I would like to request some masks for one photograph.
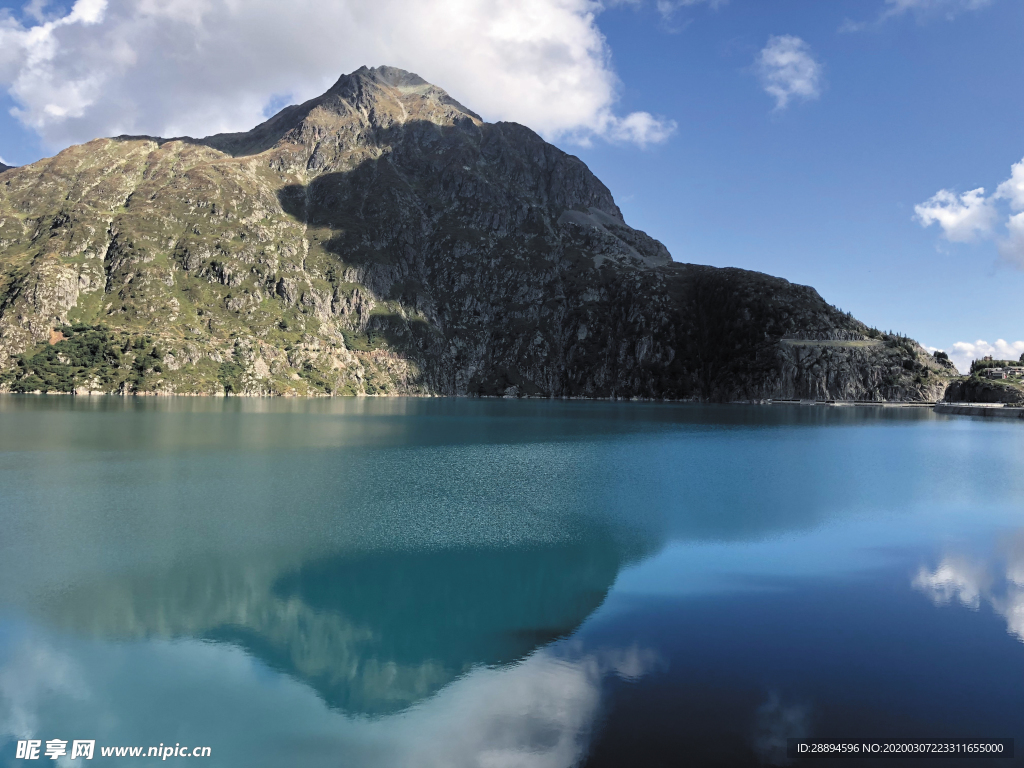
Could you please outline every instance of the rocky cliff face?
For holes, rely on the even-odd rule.
[[[137,136],[97,140],[0,176],[0,370],[7,390],[283,394],[444,394],[732,399],[830,397],[854,399],[937,399],[951,373],[911,340],[879,334],[829,305],[812,289],[759,273],[675,263],[661,243],[626,224],[608,189],[581,163],[519,124],[488,124],[438,88],[407,72],[382,66],[345,75],[323,96],[285,110],[248,133],[168,140]]]
[[[970,376],[951,382],[942,399],[951,402],[982,403],[1001,403],[1013,405],[1024,405],[1024,388],[1019,381],[988,380],[977,376]]]

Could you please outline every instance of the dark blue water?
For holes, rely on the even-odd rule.
[[[59,765],[144,765],[155,760],[101,757],[101,746],[210,746],[206,760],[170,757],[166,762],[229,766],[451,766],[786,765],[785,739],[889,740],[1014,738],[1024,754],[1024,427],[933,415],[927,410],[432,400],[264,401],[260,400],[3,397],[0,404],[0,765],[34,765],[15,758],[18,740],[96,740],[94,761],[60,759]]]

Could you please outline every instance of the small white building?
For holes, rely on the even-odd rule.
[[[1007,374],[1005,370],[1001,368],[987,368],[982,371],[982,375],[986,378],[996,380],[1007,379]]]

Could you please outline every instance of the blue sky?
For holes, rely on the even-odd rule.
[[[310,97],[358,65],[392,63],[418,72],[490,119],[519,119],[585,161],[613,192],[628,221],[663,241],[677,260],[759,270],[814,286],[831,303],[884,330],[899,330],[928,345],[956,352],[962,362],[1003,340],[997,351],[1024,353],[1024,237],[1015,245],[1005,224],[1024,206],[1024,193],[994,195],[1024,156],[1024,103],[1018,78],[1024,70],[1024,4],[1018,0],[660,0],[634,0],[598,5],[586,0],[539,0],[515,5],[488,0],[384,0],[371,6],[351,0],[252,0],[240,11],[224,0],[84,0],[31,6],[0,0],[0,150],[8,163],[26,164],[74,142],[113,132],[202,133],[249,127],[273,104]],[[31,47],[28,34],[45,26],[51,47]],[[776,90],[794,89],[785,105],[767,91],[774,73]],[[986,191],[966,200],[960,196],[981,187]],[[319,19],[312,39],[308,18]]]
[[[839,31],[845,19],[875,20],[882,5],[860,2],[735,2],[718,10],[693,12],[691,23],[678,33],[666,32],[651,15],[617,8],[601,18],[629,104],[652,105],[678,122],[677,132],[669,141],[640,153],[628,147],[597,146],[579,153],[616,194],[629,222],[662,238],[676,259],[765,271],[816,287],[826,299],[879,328],[900,330],[928,345],[950,349],[954,343],[1024,339],[1024,273],[1000,255],[994,242],[948,243],[936,225],[926,229],[914,220],[914,207],[945,187],[961,192],[984,186],[990,194],[1024,155],[1024,101],[1018,77],[1024,70],[1024,3],[1004,0],[954,17],[905,15],[855,33]],[[823,69],[825,84],[820,97],[776,111],[750,66],[771,35],[794,34],[807,42]]]

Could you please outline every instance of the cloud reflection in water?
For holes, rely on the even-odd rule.
[[[0,744],[20,737],[64,738],[67,733],[86,733],[105,744],[118,743],[125,733],[135,734],[138,741],[175,739],[185,743],[212,743],[221,766],[322,765],[343,756],[349,766],[522,766],[526,768],[562,768],[578,764],[585,752],[601,706],[602,683],[609,674],[636,681],[658,665],[657,656],[638,647],[581,652],[575,647],[541,649],[520,662],[500,668],[477,667],[430,698],[403,712],[376,718],[341,713],[324,705],[313,690],[282,674],[268,681],[266,668],[235,647],[192,641],[153,640],[118,649],[107,644],[73,642],[65,638],[40,636],[30,629],[15,645],[0,673]],[[163,717],[155,731],[151,709],[158,700]],[[61,705],[73,699],[76,706]]]
[[[1005,619],[1008,633],[1024,642],[1024,529],[1009,536],[1001,547],[987,560],[960,555],[946,555],[934,570],[922,566],[911,582],[913,587],[927,594],[937,606],[947,605],[955,600],[974,610],[978,610],[983,602],[988,603],[994,611]]]

